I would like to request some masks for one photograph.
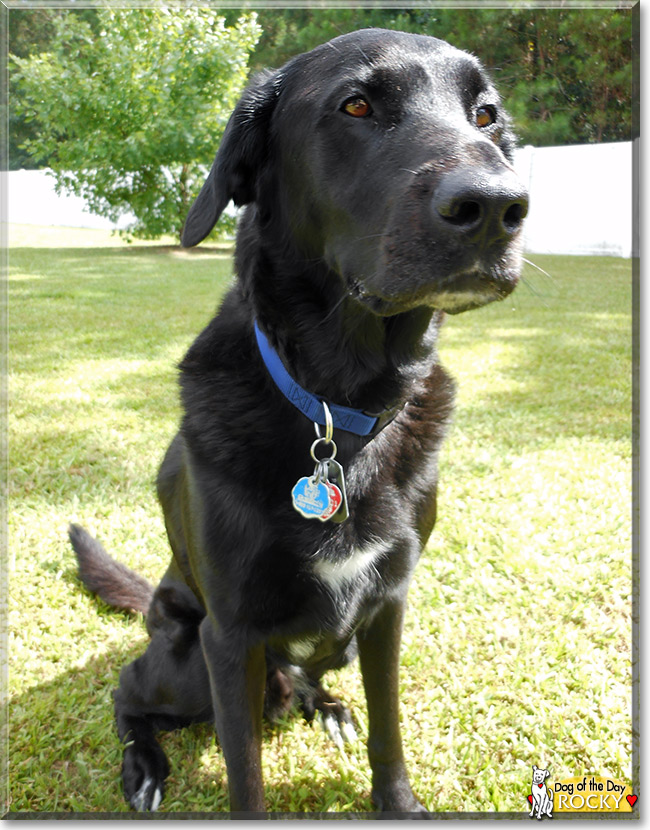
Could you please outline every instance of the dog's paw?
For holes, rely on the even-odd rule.
[[[340,704],[339,710],[329,711],[319,710],[318,715],[319,721],[323,729],[330,738],[340,750],[344,749],[345,743],[354,743],[358,738],[349,710]]]
[[[317,713],[320,724],[325,732],[341,751],[346,743],[354,743],[357,739],[357,735],[349,709],[339,700],[331,695],[321,685],[315,684],[306,691],[299,693],[300,701],[303,714],[307,721],[311,722]]]
[[[371,797],[374,804],[381,812],[377,815],[377,819],[385,820],[394,818],[420,820],[433,818],[413,793],[406,779],[381,788],[373,788]]]
[[[134,744],[127,745],[125,749],[122,770],[122,775],[125,798],[133,809],[139,812],[152,812],[157,810],[162,800],[164,793],[165,780],[169,771],[169,766],[166,758],[159,745],[155,743],[144,750],[136,748]]]
[[[146,778],[139,790],[130,797],[129,802],[133,809],[140,812],[156,811],[162,799],[163,791],[163,787],[151,778]]]

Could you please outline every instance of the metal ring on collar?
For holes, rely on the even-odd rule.
[[[310,454],[315,462],[319,463],[324,460],[329,461],[334,459],[336,455],[337,451],[337,447],[335,441],[329,441],[328,443],[324,437],[318,437],[313,443],[310,450]],[[331,449],[331,454],[328,458],[322,459],[318,458],[315,453],[315,449],[317,445],[322,443],[328,445]]]
[[[333,431],[333,419],[328,406],[325,401],[321,401],[325,415],[325,435],[323,439],[320,432],[320,427],[318,423],[314,423],[316,434],[320,440],[324,440],[328,443],[332,443]]]

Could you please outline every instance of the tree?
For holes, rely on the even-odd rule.
[[[536,145],[582,143],[631,140],[633,62],[632,57],[632,17],[630,9],[548,9],[530,8],[509,12],[493,42],[497,65],[501,66],[506,99],[523,140]],[[509,40],[510,58],[498,47]]]
[[[23,58],[35,51],[47,51],[47,45],[53,33],[52,11],[44,9],[19,9],[9,11],[8,35],[9,39],[9,53]],[[22,147],[26,139],[35,138],[36,132],[32,126],[25,123],[24,119],[16,113],[15,109],[9,113],[9,169],[14,170],[25,168],[30,169],[39,165]]]
[[[247,76],[247,60],[261,33],[254,14],[242,14],[232,27],[208,8],[168,7],[141,10],[98,10],[96,29],[74,12],[53,17],[54,32],[48,52],[24,58],[12,56],[14,69],[12,101],[24,118],[38,128],[23,146],[33,157],[47,159],[56,179],[57,191],[65,190],[83,197],[92,212],[115,221],[131,212],[137,219],[127,233],[138,238],[155,238],[165,233],[179,234],[188,208],[204,179],[229,116]]]
[[[260,19],[264,32],[252,58],[254,65],[278,66],[293,54],[306,50],[327,39],[356,28],[375,26],[432,35],[477,55],[490,70],[514,119],[522,143],[549,145],[630,140],[631,130],[633,64],[632,59],[632,10],[623,8],[541,8],[534,4],[520,4],[507,8],[453,8],[448,4],[444,7],[397,9],[351,7],[334,11],[312,8],[282,10],[265,8],[260,11]]]

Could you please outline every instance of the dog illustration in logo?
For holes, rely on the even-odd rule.
[[[546,787],[544,783],[551,773],[546,769],[539,769],[536,765],[532,765],[533,775],[531,789],[532,801],[531,799],[532,808],[530,814],[532,818],[536,811],[538,821],[541,820],[543,815],[546,815],[552,819],[553,799],[553,794],[551,790]]]

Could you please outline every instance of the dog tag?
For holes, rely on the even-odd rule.
[[[346,488],[343,468],[338,462],[333,459],[329,459],[327,463],[327,478],[329,483],[336,486],[341,495],[341,502],[339,508],[331,515],[331,520],[336,523],[340,523],[346,520],[349,516]]]
[[[336,523],[344,521],[348,516],[348,509],[343,470],[340,464],[334,460],[337,449],[332,437],[333,431],[333,421],[327,405],[323,402],[326,419],[326,435],[321,437],[319,425],[315,424],[317,438],[311,446],[310,453],[316,464],[313,477],[301,477],[292,490],[292,502],[294,509],[306,518],[316,518],[323,522],[333,519]],[[314,450],[321,442],[330,447],[331,458],[318,458]],[[331,474],[333,481],[329,480]]]
[[[292,490],[292,502],[295,509],[305,518],[316,518],[325,522],[329,516],[323,517],[330,509],[331,496],[327,482],[319,481],[313,477],[305,476],[298,481]]]
[[[329,492],[329,504],[326,510],[320,517],[321,521],[326,521],[333,517],[340,508],[342,501],[342,495],[340,489],[334,484],[329,482],[325,482]]]

